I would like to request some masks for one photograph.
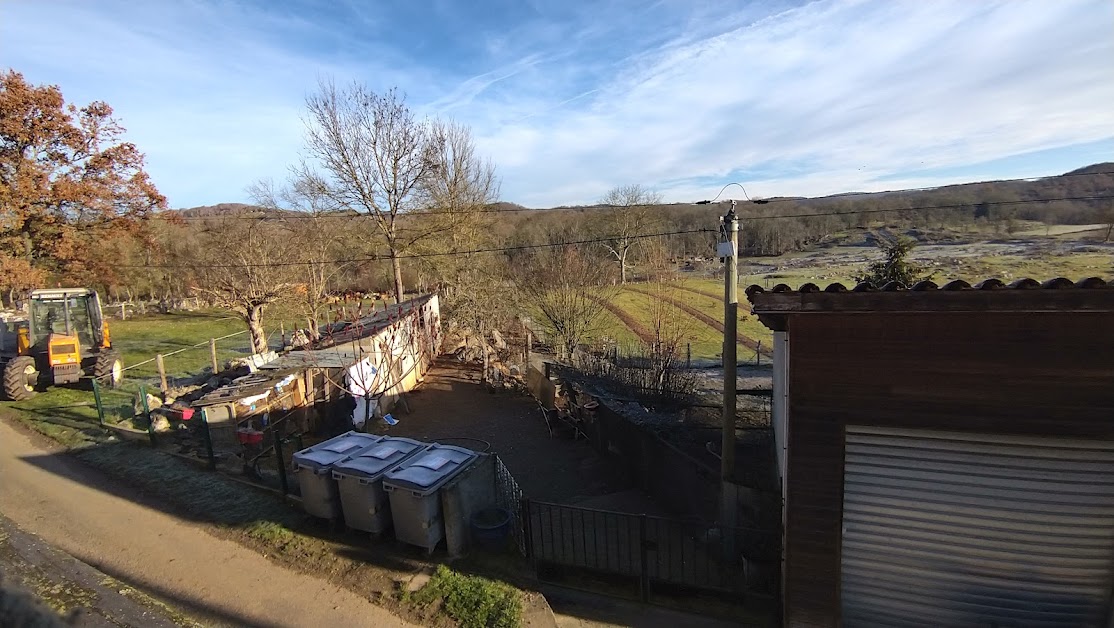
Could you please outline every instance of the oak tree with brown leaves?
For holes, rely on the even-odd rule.
[[[112,247],[102,245],[140,232],[145,215],[165,207],[166,202],[144,170],[144,155],[130,142],[123,141],[124,128],[117,121],[109,104],[97,101],[82,107],[66,103],[59,87],[51,85],[32,85],[16,70],[0,74],[0,266],[18,273],[3,280],[8,290],[22,290],[50,275],[66,282],[110,282],[115,272]]]

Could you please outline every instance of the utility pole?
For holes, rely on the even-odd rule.
[[[737,334],[738,306],[737,274],[738,270],[738,224],[735,212],[735,201],[731,201],[731,209],[723,218],[723,230],[727,239],[722,252],[725,262],[724,333],[722,354],[724,371],[723,390],[721,466],[721,523],[726,526],[734,526],[736,522],[736,493],[733,480],[735,468],[735,426],[737,375],[736,369],[737,359],[736,338]]]

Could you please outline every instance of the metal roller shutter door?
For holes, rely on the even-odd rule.
[[[1111,619],[1111,597],[1114,584],[1114,441],[1039,438],[847,426],[846,437],[841,568],[841,599],[844,625],[1019,626],[1107,626]]]

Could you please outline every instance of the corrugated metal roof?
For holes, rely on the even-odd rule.
[[[769,290],[753,284],[745,291],[754,311],[767,326],[776,329],[784,329],[783,315],[837,312],[841,313],[990,312],[1093,312],[1114,313],[1114,285],[1096,276],[1074,282],[1062,277],[1041,282],[1027,278],[1007,284],[997,279],[988,279],[974,285],[962,280],[955,280],[939,285],[932,281],[921,281],[911,287],[893,281],[879,289],[868,283],[862,283],[850,288],[840,283],[831,283],[824,289],[814,283],[806,283],[795,289],[781,283]]]
[[[1023,278],[1007,284],[996,278],[989,278],[978,283],[973,286],[964,280],[953,280],[941,286],[930,280],[920,281],[909,288],[900,282],[889,282],[879,289],[867,282],[860,283],[849,289],[841,283],[832,283],[822,289],[815,283],[805,283],[795,290],[785,283],[774,286],[769,292],[775,294],[799,293],[804,294],[814,293],[877,292],[917,292],[978,290],[982,291],[999,290],[1028,290],[1091,289],[1114,288],[1114,284],[1110,284],[1098,277],[1090,277],[1077,282],[1061,277],[1041,282],[1028,278]],[[753,303],[756,295],[767,293],[765,289],[757,285],[752,285],[744,290],[749,300]]]
[[[318,346],[325,347],[340,344],[361,338],[371,336],[402,318],[419,310],[433,297],[430,293],[396,304],[387,304],[383,310],[375,310],[360,318],[350,321],[344,320],[322,325],[318,331],[321,338]]]
[[[265,370],[282,369],[331,368],[348,368],[364,357],[351,350],[343,350],[335,347],[324,349],[291,351],[260,367]]]

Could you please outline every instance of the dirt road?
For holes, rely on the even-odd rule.
[[[286,626],[411,626],[402,620],[356,594],[320,579],[291,571],[234,542],[209,535],[203,526],[189,523],[148,506],[140,495],[66,457],[45,450],[0,418],[0,512],[20,528],[122,582],[151,593],[209,623],[219,625]]]
[[[50,607],[68,617],[75,610],[79,619],[74,623],[81,628],[117,628],[121,626],[141,626],[145,628],[194,628],[198,622],[97,570],[18,528],[5,517],[0,514],[0,574],[3,578],[3,585],[33,596],[44,604],[39,611],[47,613]],[[0,617],[0,623],[14,620],[11,616]]]

